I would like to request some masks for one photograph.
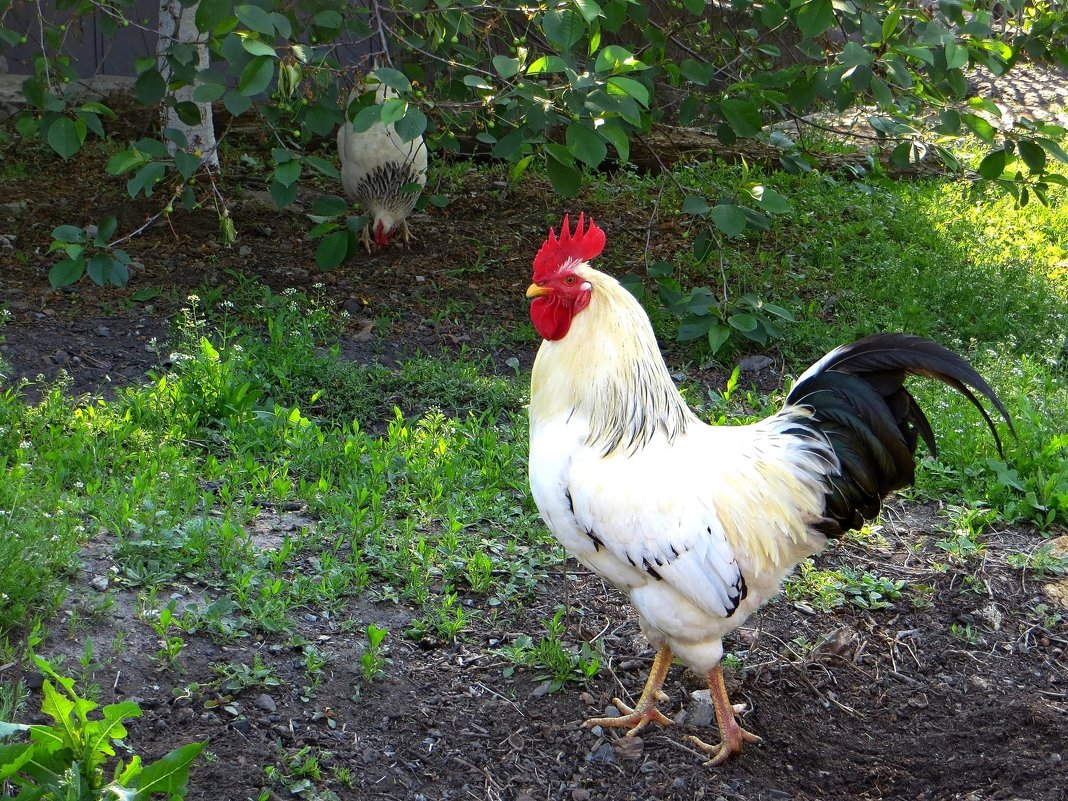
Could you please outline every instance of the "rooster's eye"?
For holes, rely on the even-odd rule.
[[[565,278],[565,283],[568,285],[572,285],[576,282],[576,278],[574,275],[570,275]]]

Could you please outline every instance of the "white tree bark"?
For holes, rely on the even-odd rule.
[[[180,0],[160,0],[159,33],[157,56],[160,71],[165,81],[170,83],[171,71],[167,63],[166,54],[172,43],[192,44],[197,48],[197,69],[206,69],[209,65],[209,53],[206,36],[202,36],[196,27],[195,16],[198,4],[183,6]],[[163,125],[183,131],[187,139],[190,153],[199,151],[204,162],[211,168],[217,168],[219,164],[212,114],[211,103],[196,103],[200,114],[200,122],[196,125],[187,125],[179,119],[173,107],[165,106],[163,116]],[[179,102],[191,102],[195,85],[181,87],[175,93],[175,99]],[[177,148],[175,143],[166,141],[172,156]]]

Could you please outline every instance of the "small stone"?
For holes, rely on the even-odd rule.
[[[772,358],[761,355],[745,356],[738,364],[742,372],[757,372],[773,365],[774,361]]]
[[[579,701],[584,704],[591,706],[595,703],[594,697],[588,692],[583,691],[579,696]]]
[[[598,725],[591,728],[590,733],[595,737],[599,737],[603,736],[604,732],[602,727]]]
[[[613,747],[618,758],[625,760],[632,760],[640,758],[644,749],[644,742],[642,737],[621,737],[613,743]]]
[[[617,707],[613,704],[608,704],[604,709],[604,717],[608,717],[613,718],[620,716],[620,712]]]
[[[592,751],[586,757],[586,761],[592,763],[614,763],[616,759],[615,751],[611,743],[604,742]]]
[[[276,702],[269,694],[262,694],[256,698],[255,703],[256,707],[270,713],[276,712],[277,708]]]
[[[534,689],[531,693],[531,698],[539,698],[544,696],[551,692],[553,684],[551,680],[545,680]]]
[[[315,614],[307,613],[303,615],[304,622],[313,623],[319,619]]]
[[[238,252],[241,258],[245,258],[249,257],[252,253],[252,248],[247,245],[241,245]]]
[[[590,791],[584,788],[576,788],[571,795],[573,801],[589,801],[591,797]]]
[[[714,718],[714,709],[708,688],[691,692],[691,703],[687,711],[687,724],[693,727],[704,727],[710,725]]]
[[[108,590],[109,582],[107,575],[97,575],[89,583],[92,588],[100,592],[104,592]]]
[[[94,333],[98,336],[103,337],[108,337],[111,333],[110,329],[107,326],[101,325],[94,329]]]

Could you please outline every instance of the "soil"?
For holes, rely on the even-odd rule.
[[[218,643],[205,634],[186,635],[180,670],[159,668],[157,635],[139,619],[136,592],[112,585],[106,605],[100,592],[111,576],[108,541],[86,542],[84,564],[44,651],[76,665],[87,636],[93,639],[100,702],[135,698],[145,713],[129,726],[128,744],[148,761],[190,740],[210,739],[209,756],[194,763],[189,800],[301,797],[355,799],[726,799],[1054,800],[1068,797],[1068,624],[1034,610],[1039,603],[1065,616],[1066,588],[1009,566],[1006,554],[1032,550],[1041,540],[1036,530],[1004,529],[988,532],[982,566],[957,567],[935,546],[941,507],[896,502],[888,509],[879,537],[837,545],[820,558],[820,566],[847,566],[929,588],[928,603],[868,611],[847,605],[826,613],[780,598],[755,615],[726,642],[745,668],[727,668],[731,699],[747,704],[742,723],[764,739],[721,767],[710,768],[683,735],[717,739],[712,727],[691,725],[701,710],[689,695],[703,683],[677,666],[669,676],[663,710],[679,724],[629,738],[579,725],[619,696],[633,704],[653,657],[621,595],[572,562],[542,585],[536,603],[511,612],[503,629],[479,614],[456,645],[390,635],[384,675],[369,683],[357,673],[368,622],[402,633],[415,611],[368,594],[338,614],[301,609],[296,633],[334,656],[311,693],[300,652],[284,634]],[[107,395],[118,384],[138,381],[166,360],[171,318],[190,292],[231,292],[240,279],[322,292],[353,314],[343,351],[351,358],[393,360],[418,351],[438,353],[467,345],[504,361],[478,332],[524,326],[530,261],[547,230],[570,207],[532,177],[516,186],[474,170],[443,189],[450,205],[411,218],[416,239],[408,249],[390,248],[325,274],[317,271],[303,213],[312,191],[286,212],[274,210],[261,186],[239,174],[229,173],[224,186],[241,239],[231,250],[217,244],[213,212],[178,213],[127,247],[139,265],[126,289],[47,289],[50,231],[58,224],[99,220],[109,208],[135,228],[153,203],[122,201],[122,182],[102,175],[97,161],[86,157],[65,164],[39,150],[23,148],[24,178],[0,182],[0,302],[13,313],[0,349],[31,400],[61,369],[69,374],[68,392]],[[603,636],[607,661],[589,686],[570,684],[555,693],[532,671],[516,670],[497,651],[523,634],[536,636],[566,597],[568,642]],[[641,249],[668,257],[683,233],[672,220],[586,198],[581,207],[613,225],[608,263],[634,264]],[[252,663],[255,655],[275,670],[280,686],[240,690],[219,681],[213,663]],[[316,524],[299,509],[265,509],[255,529],[262,548],[276,546],[285,531]],[[306,747],[321,749],[322,777],[300,777],[291,763]],[[203,586],[174,586],[178,607],[214,600]],[[771,366],[747,379],[766,388],[782,378]],[[537,346],[533,336],[517,349],[527,367]],[[272,764],[288,779],[269,783],[262,768]],[[145,286],[162,293],[147,303],[132,299]],[[723,375],[709,369],[701,379],[722,386]],[[352,768],[348,787],[330,769]],[[9,680],[17,668],[2,666],[0,680]],[[464,599],[477,610],[485,599]]]

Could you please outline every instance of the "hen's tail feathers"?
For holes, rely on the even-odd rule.
[[[817,526],[829,536],[838,536],[878,514],[883,496],[913,483],[915,470],[914,455],[920,437],[934,455],[936,451],[935,437],[928,419],[904,384],[907,375],[921,375],[934,378],[957,390],[977,407],[990,428],[1000,454],[1003,446],[993,421],[975,393],[986,397],[1005,420],[1011,433],[1015,433],[1007,410],[987,382],[963,358],[932,341],[906,334],[876,334],[833,350],[801,375],[785,403],[811,408],[813,425],[828,437],[842,468],[826,498],[825,520]]]

